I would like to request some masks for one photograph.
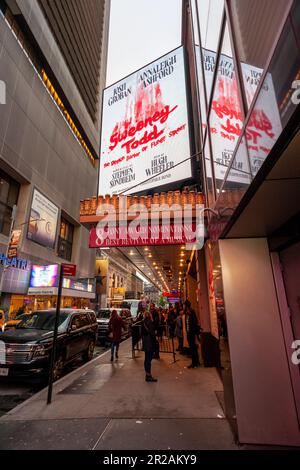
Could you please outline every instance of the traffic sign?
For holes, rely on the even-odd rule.
[[[74,264],[62,264],[63,271],[63,275],[67,277],[72,277],[76,276],[76,265]]]

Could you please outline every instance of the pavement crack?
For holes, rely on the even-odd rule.
[[[105,433],[108,429],[110,426],[112,422],[112,418],[111,420],[110,418],[107,424],[97,440],[94,446],[93,445],[92,451],[96,449],[98,445]]]

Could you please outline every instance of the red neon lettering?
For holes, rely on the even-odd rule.
[[[128,137],[134,137],[136,133],[149,126],[157,127],[153,124],[159,121],[162,125],[166,122],[169,116],[179,105],[174,106],[171,110],[167,104],[161,111],[155,111],[153,115],[143,120],[137,122],[136,126],[128,126],[132,123],[129,121],[125,121],[123,125],[124,129],[122,132],[118,131],[117,132],[118,126],[116,126],[110,138],[110,143],[113,144],[109,146],[110,151],[114,150],[117,145]],[[127,147],[128,141],[126,144],[122,144]]]

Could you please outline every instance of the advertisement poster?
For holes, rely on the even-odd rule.
[[[108,267],[108,260],[106,259],[96,259],[95,275],[96,283],[96,293],[100,295],[106,295],[107,293],[107,289]]]
[[[38,191],[34,189],[32,202],[30,216],[30,221],[28,227],[27,238],[34,242],[49,248],[54,248],[55,244],[57,226],[59,211],[58,207],[55,205]]]
[[[217,179],[223,180],[243,127],[243,119],[239,101],[237,83],[235,75],[233,59],[226,55],[221,55],[217,79],[213,97],[210,119],[210,128],[212,139],[212,145],[215,164],[215,175]],[[271,74],[267,74],[260,95],[259,101],[255,107],[247,127],[246,136],[249,152],[252,174],[256,173],[276,141],[282,129],[273,83]],[[251,103],[263,70],[251,65],[243,63],[241,65],[243,71],[245,91],[248,104]],[[230,181],[240,183],[249,183],[249,165],[246,151],[240,151],[234,163],[234,170],[230,172]],[[205,75],[207,88],[211,89],[216,59],[216,52],[203,49],[203,54]],[[199,46],[195,51],[199,58],[200,51]],[[206,176],[211,177],[211,173]]]
[[[180,165],[174,166],[190,156],[189,130],[187,108],[185,72],[183,48],[180,47],[104,90],[101,142],[99,194],[117,194],[124,191],[128,194],[134,193],[186,179],[192,177],[190,160]]]
[[[42,287],[56,287],[57,285],[58,269],[58,265],[32,265],[31,275],[30,279],[29,288]]]
[[[8,258],[12,258],[17,257],[17,249],[19,245],[22,231],[19,229],[15,230],[13,230],[11,236],[8,249]]]

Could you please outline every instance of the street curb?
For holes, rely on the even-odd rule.
[[[104,356],[111,353],[110,348],[108,350],[79,367],[57,381],[53,385],[53,396],[61,391],[73,381],[75,376],[81,376],[83,371],[90,368],[90,367]],[[0,417],[0,421],[10,421],[6,418],[15,414],[25,406],[31,402],[37,399],[37,400],[45,394],[46,399],[46,393],[49,387],[47,386],[23,402],[18,405],[7,413]],[[123,341],[120,346],[127,343],[127,341],[131,340],[131,337]],[[46,406],[52,406],[51,405]]]

